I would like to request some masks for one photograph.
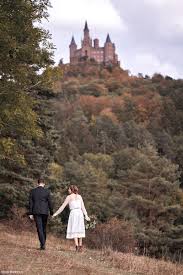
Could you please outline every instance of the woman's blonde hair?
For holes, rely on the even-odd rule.
[[[70,185],[69,188],[70,189],[72,193],[77,194],[78,194],[79,190],[77,186],[75,185]]]

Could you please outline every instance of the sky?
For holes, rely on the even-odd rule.
[[[44,28],[48,29],[52,35],[52,41],[56,47],[55,54],[55,61],[57,64],[62,57],[65,64],[69,62],[69,45],[73,34],[79,49],[83,35],[83,31],[85,20],[87,20],[90,31],[90,34],[93,39],[97,37],[100,41],[100,46],[103,46],[108,32],[112,40],[116,45],[116,50],[123,69],[128,70],[134,75],[141,73],[144,75],[152,75],[155,73],[172,76],[174,78],[183,78],[183,60],[182,56],[183,50],[183,18],[182,14],[183,8],[183,0],[51,0],[52,7],[48,11],[50,15],[48,22],[43,22]]]

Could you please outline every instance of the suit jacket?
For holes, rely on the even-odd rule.
[[[33,189],[30,191],[29,200],[29,215],[39,214],[43,214],[48,215],[50,211],[51,216],[52,214],[53,216],[53,208],[51,199],[49,190],[41,186],[37,186],[39,187]]]

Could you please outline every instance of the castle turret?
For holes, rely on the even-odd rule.
[[[70,60],[71,64],[73,61],[74,55],[75,57],[75,52],[77,49],[77,45],[75,41],[74,36],[72,36],[71,42],[69,46],[70,50]]]
[[[88,32],[89,34],[89,30],[88,25],[86,20],[85,23],[84,32]]]
[[[107,34],[106,43],[112,43],[110,38],[109,34]]]
[[[112,63],[114,62],[114,58],[115,50],[114,43],[112,43],[110,38],[109,34],[107,34],[106,41],[104,45],[104,61],[107,65],[107,63]]]
[[[82,42],[82,46],[88,46],[92,47],[92,39],[90,37],[88,25],[86,20],[84,28],[84,38]]]
[[[97,39],[94,39],[94,48],[97,48],[95,49],[99,48],[99,39],[95,38]]]
[[[75,41],[74,36],[72,36],[71,42],[69,46],[71,48],[72,47],[76,47],[77,49],[77,45]]]

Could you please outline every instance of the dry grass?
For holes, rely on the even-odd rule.
[[[105,251],[103,254],[106,260],[111,262],[111,265],[116,268],[125,270],[129,272],[133,272],[135,274],[162,275],[183,275],[183,265],[165,261],[163,260],[153,259],[148,257],[142,256],[136,256],[133,254],[128,253],[126,254],[109,250]]]
[[[43,251],[36,250],[39,245],[35,229],[31,230],[23,229],[17,231],[13,227],[3,224],[0,227],[0,271],[19,271],[19,274],[29,274],[34,275],[45,274],[43,275],[52,274],[77,274],[93,274],[98,275],[102,274],[141,275],[139,274],[148,275],[179,275],[183,274],[183,266],[170,263],[171,262],[160,261],[144,257],[138,257],[131,254],[126,254],[114,252],[109,250],[103,251],[86,250],[82,253],[75,253],[72,242],[66,241],[49,234],[47,242],[47,249]]]

